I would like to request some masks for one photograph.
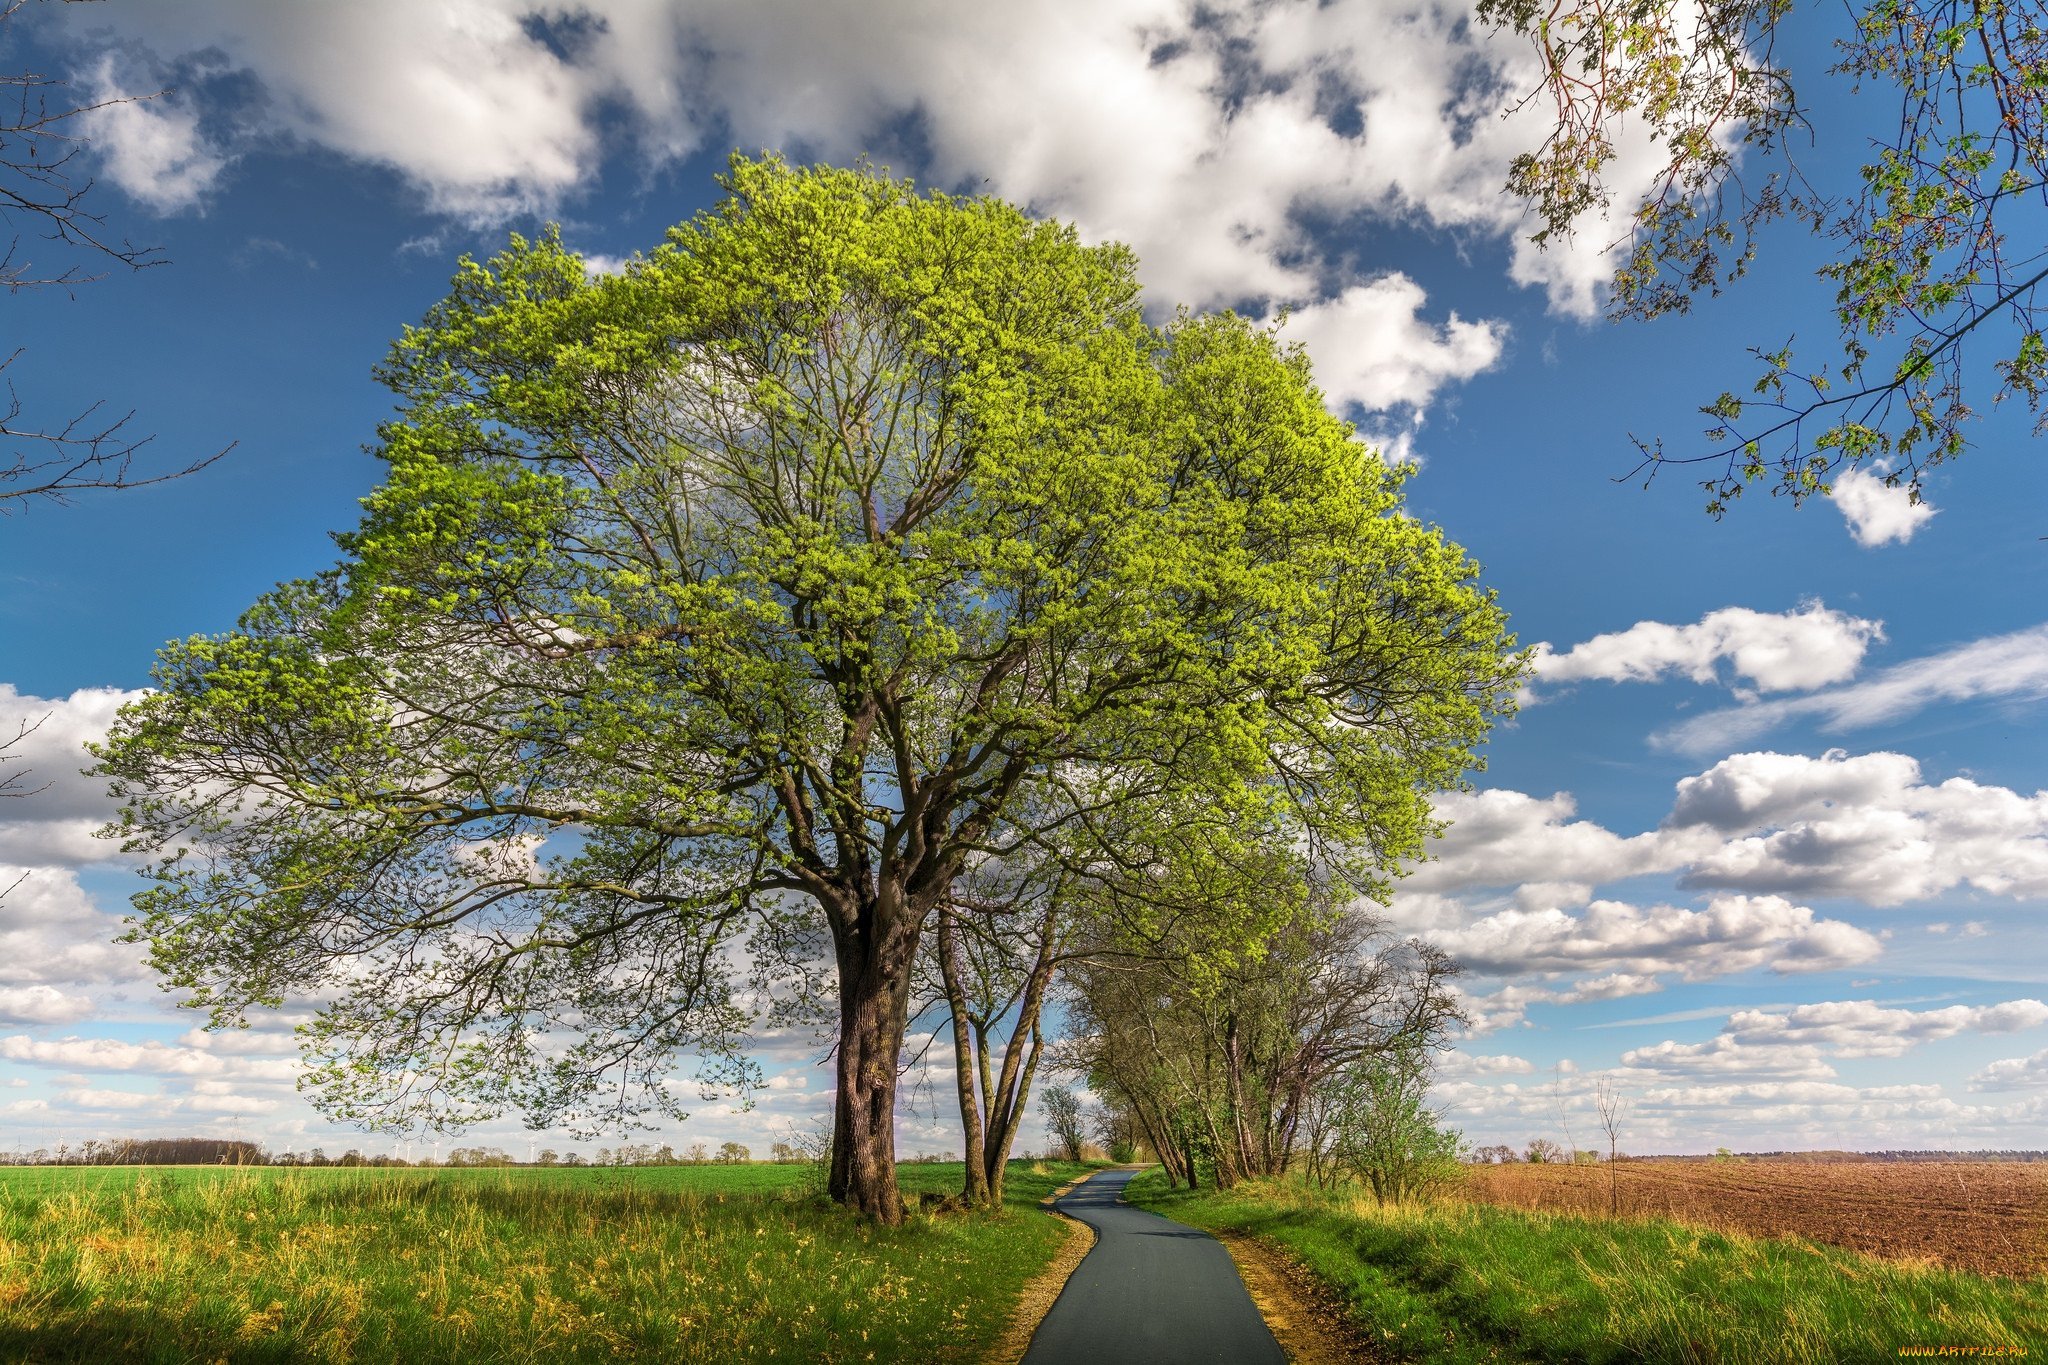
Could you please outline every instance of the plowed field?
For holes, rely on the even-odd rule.
[[[1660,1217],[1760,1236],[1796,1236],[1890,1258],[1928,1261],[1984,1273],[2023,1277],[2048,1273],[2048,1163],[1986,1162],[1811,1162],[1745,1158],[1734,1161],[1625,1160],[1614,1167],[1620,1214],[1625,1217]],[[1464,1194],[1471,1199],[1519,1208],[1604,1216],[1609,1212],[1609,1169],[1605,1166],[1510,1164],[1469,1168]]]

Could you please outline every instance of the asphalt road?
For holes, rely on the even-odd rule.
[[[1216,1362],[1220,1365],[1286,1365],[1286,1357],[1257,1310],[1224,1246],[1205,1233],[1116,1201],[1136,1171],[1102,1171],[1058,1201],[1059,1209],[1096,1229],[1100,1239],[1077,1268],[1034,1335],[1022,1365],[1183,1365],[1187,1362]]]

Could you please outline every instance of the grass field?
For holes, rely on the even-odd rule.
[[[1503,1208],[1457,1200],[1387,1211],[1350,1192],[1324,1194],[1293,1183],[1256,1182],[1228,1193],[1172,1191],[1154,1170],[1132,1182],[1131,1199],[1192,1225],[1248,1231],[1281,1243],[1347,1297],[1360,1321],[1397,1359],[1436,1362],[1511,1361],[1805,1363],[1899,1360],[1902,1346],[1964,1346],[2048,1356],[2048,1278],[2011,1279],[1875,1258],[1798,1239],[1759,1239],[1658,1219],[1606,1219]]]
[[[1468,1199],[1529,1210],[1604,1215],[1613,1201],[1623,1216],[1649,1216],[1760,1236],[1797,1236],[1893,1259],[1926,1261],[1983,1273],[2022,1277],[2048,1272],[2048,1163],[1970,1161],[1917,1162],[1740,1159],[1725,1161],[1642,1160],[1595,1166],[1509,1164],[1470,1168],[1460,1193]]]
[[[1036,1200],[1088,1168],[1060,1163],[1014,1163],[1008,1178],[1009,1207],[997,1215],[914,1215],[902,1229],[875,1228],[802,1194],[804,1166],[440,1170],[33,1168],[0,1172],[0,1360],[108,1362],[452,1362],[981,1360],[1003,1329],[1020,1290],[1062,1243],[1064,1226],[1036,1211]],[[899,1171],[905,1193],[957,1191],[960,1165],[908,1164]]]

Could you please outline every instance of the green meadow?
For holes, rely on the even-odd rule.
[[[1131,1182],[1129,1200],[1193,1226],[1251,1233],[1283,1245],[1347,1299],[1354,1314],[1394,1359],[1460,1365],[1470,1362],[1684,1362],[1688,1365],[1821,1365],[1899,1360],[1905,1347],[1971,1347],[1959,1357],[2048,1355],[2048,1278],[2008,1279],[1878,1259],[1793,1238],[1753,1238],[1655,1220],[1619,1220],[1528,1212],[1451,1199],[1383,1209],[1354,1187],[1326,1193],[1293,1181],[1251,1181],[1229,1192],[1171,1190],[1156,1169]]]
[[[0,1172],[0,1359],[45,1362],[449,1362],[982,1360],[1003,1332],[1023,1285],[1049,1262],[1065,1236],[1064,1224],[1037,1211],[1037,1200],[1091,1167],[1057,1162],[1013,1162],[1004,1211],[979,1215],[914,1212],[900,1229],[866,1223],[814,1196],[810,1167],[767,1165],[532,1169],[25,1168]],[[906,1198],[958,1191],[961,1165],[914,1163],[898,1172]]]

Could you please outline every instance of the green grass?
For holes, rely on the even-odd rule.
[[[801,1194],[802,1166],[533,1170],[226,1170],[210,1168],[9,1170],[0,1179],[0,1359],[46,1362],[451,1362],[980,1360],[1003,1330],[1022,1285],[1048,1262],[1065,1234],[1034,1202],[1087,1168],[1059,1163],[1012,1163],[1005,1210],[988,1215],[915,1215],[900,1229],[877,1228]],[[907,1195],[958,1190],[960,1164],[905,1164],[898,1176]]]
[[[1801,1362],[1898,1361],[1903,1345],[2031,1347],[2037,1356],[2048,1350],[2048,1279],[2017,1281],[1896,1263],[1792,1239],[1751,1239],[1664,1222],[1608,1221],[1449,1202],[1385,1211],[1350,1193],[1323,1194],[1292,1183],[1257,1182],[1228,1193],[1172,1191],[1154,1170],[1133,1180],[1128,1198],[1190,1225],[1252,1232],[1282,1243],[1347,1297],[1360,1321],[1399,1358],[1431,1362]]]

